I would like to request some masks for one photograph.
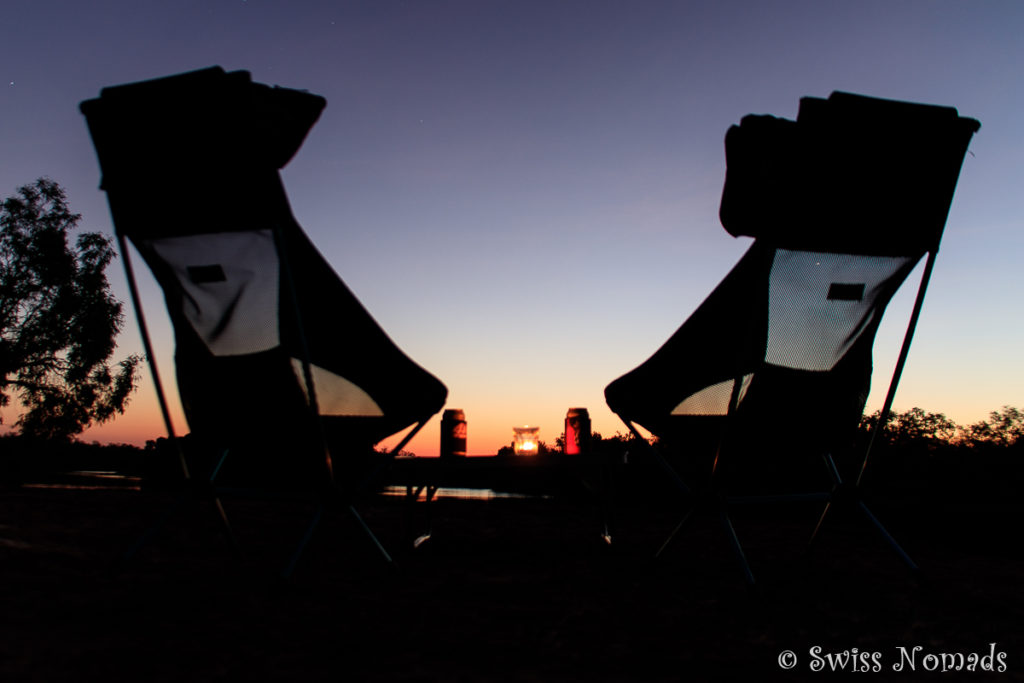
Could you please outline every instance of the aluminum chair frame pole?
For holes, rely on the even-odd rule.
[[[864,455],[854,487],[859,489],[864,476],[868,461],[876,442],[888,419],[899,383],[907,360],[911,343],[917,327],[925,296],[932,274],[937,253],[937,249],[929,251],[921,281],[908,326],[883,406],[874,428],[867,448]]]
[[[169,438],[174,442],[176,435],[170,415],[168,404],[153,350],[144,313],[142,307],[129,252],[129,247],[123,234],[115,225],[115,231],[122,257],[131,299],[148,365],[152,376],[164,424]],[[177,448],[178,454],[181,467],[186,481],[191,478],[187,462],[180,448]]]
[[[122,256],[126,278],[143,345],[168,437],[176,451],[185,482],[185,490],[168,507],[121,558],[122,562],[130,560],[167,522],[188,495],[192,479],[184,453],[177,439],[170,415],[169,406],[160,376],[136,282],[128,245],[123,233],[115,225],[114,230]],[[239,547],[222,502],[213,489],[213,478],[216,472],[210,478],[210,493],[228,543],[237,556]]]

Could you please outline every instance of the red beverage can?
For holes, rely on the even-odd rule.
[[[565,420],[565,454],[570,455],[587,454],[590,450],[591,432],[591,422],[587,408],[569,408]]]

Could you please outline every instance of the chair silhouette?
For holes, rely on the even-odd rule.
[[[825,492],[803,496],[827,502],[811,540],[838,503],[859,510],[914,571],[917,567],[872,514],[859,494],[871,447],[852,456],[855,476],[844,476],[841,455],[850,455],[870,386],[873,342],[886,305],[922,258],[927,258],[896,366],[874,433],[878,434],[889,414],[919,316],[966,149],[979,122],[958,116],[955,109],[834,92],[828,99],[802,98],[797,121],[750,115],[728,131],[725,140],[727,172],[720,210],[721,223],[731,235],[756,238],[747,252],[714,291],[650,359],[606,387],[606,402],[635,435],[639,424],[659,438],[666,456],[656,456],[691,504],[687,514],[659,550],[660,555],[701,506],[716,511],[747,582],[755,581],[730,518],[729,505],[744,491],[747,503],[797,499],[807,485],[806,458],[822,459],[831,481]]]
[[[408,358],[389,338],[321,256],[292,216],[279,171],[295,154],[327,102],[307,92],[253,83],[248,73],[214,68],[102,90],[100,97],[80,104],[95,146],[132,297],[169,437],[175,436],[136,285],[126,240],[130,240],[161,285],[174,332],[177,386],[193,440],[219,454],[206,476],[197,478],[182,455],[180,460],[185,480],[293,488],[313,492],[319,500],[316,513],[284,573],[290,573],[324,510],[339,505],[356,519],[390,562],[390,557],[350,503],[373,460],[373,446],[387,436],[410,429],[391,454],[397,453],[444,404],[447,392],[443,384]],[[218,488],[210,494],[230,535]]]

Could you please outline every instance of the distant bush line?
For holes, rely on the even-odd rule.
[[[1000,410],[991,412],[989,418],[966,426],[957,424],[941,413],[931,413],[916,407],[901,413],[895,412],[890,415],[880,436],[883,443],[894,448],[935,451],[954,448],[981,451],[1009,449],[1021,450],[1024,446],[1024,412],[1015,407],[1005,406]],[[878,420],[879,412],[862,417],[860,428],[863,433],[870,434]]]
[[[967,425],[959,425],[941,413],[932,413],[916,407],[906,411],[892,413],[875,444],[878,451],[898,457],[887,466],[878,461],[891,460],[886,457],[878,458],[874,466],[914,469],[929,461],[942,465],[944,471],[955,471],[952,463],[971,467],[1000,462],[1015,464],[1024,452],[1024,411],[1015,407],[1006,406],[990,413],[988,419]],[[8,484],[43,477],[47,474],[77,470],[111,471],[140,476],[152,475],[159,459],[171,469],[178,467],[168,455],[166,439],[150,440],[144,448],[125,444],[86,443],[81,441],[47,441],[15,435],[1,435],[0,440],[0,481]],[[618,433],[608,438],[594,432],[591,444],[591,452],[609,454],[640,453],[635,435]],[[878,416],[876,412],[861,418],[860,440],[864,446],[872,435]],[[541,454],[555,455],[562,452],[564,441],[560,436],[552,446],[542,445]],[[511,448],[502,448],[497,455],[511,455]],[[972,456],[985,456],[982,463]]]

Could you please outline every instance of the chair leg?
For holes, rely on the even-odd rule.
[[[347,510],[372,543],[388,565],[397,567],[397,564],[374,533],[365,522],[362,517],[352,505],[348,505]]]
[[[352,504],[335,499],[341,495],[336,492],[331,494],[332,500],[319,499],[315,511],[299,543],[287,561],[280,574],[282,579],[289,579],[293,574],[300,558],[311,540],[325,513],[333,512],[344,506],[345,510],[371,542],[389,566],[398,567],[396,562],[366,523]]]
[[[425,489],[425,502],[426,528],[424,533],[416,538],[413,544],[414,548],[418,548],[432,537],[433,529],[433,502],[439,488],[438,486],[432,486],[428,485]]]
[[[751,587],[755,585],[755,579],[731,520],[728,514],[727,503],[722,493],[717,492],[711,495],[716,495],[719,518],[746,584]],[[699,499],[692,503],[689,509],[660,547],[655,555],[655,559],[659,559],[674,540],[691,522],[697,509],[701,504]],[[694,492],[680,477],[668,461],[652,447],[647,450],[654,456],[655,460],[669,476],[676,487],[684,496],[693,496]],[[634,435],[642,440],[641,436],[634,425],[620,417]],[[733,401],[736,400],[736,387],[734,387]]]
[[[755,579],[736,532],[728,513],[724,502],[720,508],[720,521],[725,531],[727,537],[734,552],[735,557],[747,586],[755,586]]]
[[[410,542],[413,548],[417,549],[430,540],[432,536],[432,503],[439,487],[428,484],[406,485],[406,540]],[[417,511],[419,507],[418,502],[421,494],[424,494],[423,511],[423,522],[421,525]]]
[[[825,459],[835,485],[826,503],[808,543],[807,550],[811,551],[815,545],[828,515],[838,505],[853,505],[861,512],[890,548],[912,572],[916,574],[920,572],[920,568],[905,551],[866,505],[861,498],[858,485],[849,486],[844,483],[831,456],[826,454]]]
[[[132,560],[156,535],[164,527],[187,500],[194,497],[209,498],[217,513],[221,529],[234,556],[239,558],[241,550],[222,502],[213,485],[214,480],[228,454],[226,450],[218,462],[212,475],[202,488],[197,489],[193,479],[187,480],[183,491],[170,503],[166,507],[152,524],[118,560],[118,564],[123,564]]]
[[[755,585],[756,581],[725,505],[723,502],[719,507],[718,514],[719,520],[735,559],[746,584],[751,587]],[[698,505],[693,505],[687,512],[662,544],[655,556],[656,560],[662,556],[666,550],[683,530],[691,524],[697,510]]]
[[[612,545],[613,540],[612,529],[612,523],[606,510],[604,514],[603,529],[601,536],[601,538],[606,545]]]
[[[235,557],[241,557],[241,548],[234,533],[221,500],[217,495],[213,495],[213,502],[221,522],[222,529],[226,537],[226,539]]]
[[[240,556],[241,550],[228,518],[220,497],[216,494],[215,481],[228,456],[230,449],[225,449],[218,460],[209,477],[208,484],[211,489],[212,500],[218,513],[225,536],[235,555]]]
[[[841,493],[844,487],[843,480],[832,456],[829,452],[822,455],[827,470],[833,482],[833,486],[820,516],[808,542],[807,551],[810,552],[815,545],[825,521],[833,507],[835,500]]]
[[[661,545],[655,555],[655,559],[659,559],[674,540],[690,523],[696,510],[696,505],[692,505],[673,530]]]
[[[601,462],[601,489],[599,494],[602,520],[603,524],[603,532],[600,536],[606,545],[611,545],[613,537],[612,531],[614,524],[612,503],[610,500],[612,496],[611,491],[611,483],[612,479],[610,469],[608,452],[600,454]]]
[[[883,539],[911,571],[916,574],[920,572],[920,568],[904,550],[887,530],[884,526],[872,513],[862,500],[857,500],[856,504],[858,508],[866,517]]]
[[[293,574],[298,561],[312,537],[323,515],[324,507],[322,502],[318,502],[316,509],[298,545],[289,558],[281,572],[281,579],[289,579]]]
[[[821,530],[823,528],[825,520],[832,506],[833,502],[831,498],[826,502],[821,514],[809,540],[807,549],[808,553],[815,546]]]

